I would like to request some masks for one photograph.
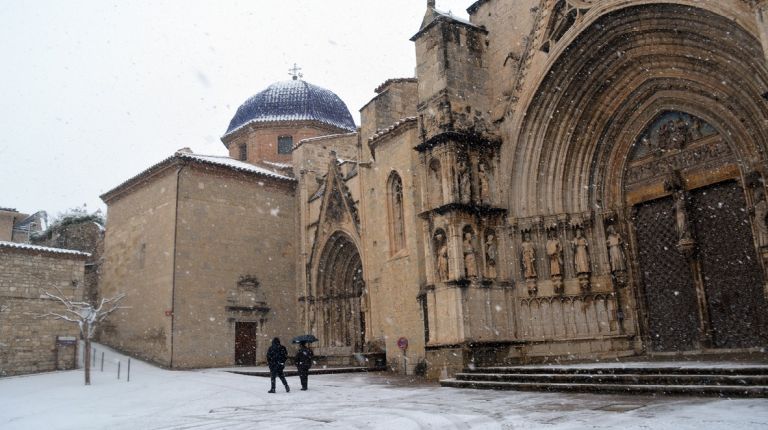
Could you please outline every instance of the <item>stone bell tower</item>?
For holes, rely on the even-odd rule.
[[[482,320],[489,321],[501,313],[510,312],[505,306],[491,311],[483,303],[507,303],[512,290],[508,265],[500,264],[507,259],[502,255],[509,247],[506,243],[506,210],[501,207],[495,174],[498,170],[500,141],[489,119],[489,99],[486,89],[488,74],[484,60],[487,30],[470,22],[436,9],[434,1],[428,1],[426,15],[419,31],[411,40],[415,42],[417,56],[419,143],[415,148],[419,155],[419,171],[423,185],[420,211],[426,260],[427,283],[420,297],[425,309],[443,309],[443,312],[426,312],[430,329],[427,352],[428,358],[452,368],[462,367],[461,353],[440,345],[462,345],[499,342],[512,328],[470,323]]]

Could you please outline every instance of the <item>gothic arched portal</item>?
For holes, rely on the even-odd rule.
[[[593,282],[614,289],[629,312],[620,314],[626,334],[642,336],[645,350],[676,351],[693,349],[762,347],[768,344],[768,317],[764,287],[767,278],[761,259],[768,262],[768,203],[764,202],[768,155],[768,106],[760,96],[768,86],[768,74],[760,40],[733,20],[706,9],[658,2],[644,3],[613,10],[561,35],[561,45],[552,50],[552,61],[533,96],[525,102],[517,145],[505,145],[501,163],[511,181],[507,197],[511,215],[521,220],[565,214],[586,222],[594,266],[590,275]],[[618,267],[605,244],[611,236],[622,251]]]
[[[324,245],[317,268],[315,309],[319,342],[321,347],[351,347],[353,351],[361,351],[364,341],[364,317],[361,303],[364,287],[362,263],[358,248],[348,235],[340,231],[331,235]]]

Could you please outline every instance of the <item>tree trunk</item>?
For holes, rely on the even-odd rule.
[[[84,365],[85,385],[90,385],[91,356],[91,341],[88,335],[89,331],[89,325],[86,321],[85,325],[84,342],[85,347],[84,356]]]

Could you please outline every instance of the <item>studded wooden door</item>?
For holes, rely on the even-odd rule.
[[[699,332],[699,316],[695,286],[690,264],[676,249],[677,237],[671,198],[668,197],[639,204],[636,208],[635,226],[640,277],[646,310],[646,316],[650,347],[654,351],[662,352],[691,350],[698,348]]]
[[[712,186],[691,191],[691,219],[698,248],[697,256],[700,262],[712,334],[712,345],[716,348],[743,348],[767,345],[766,314],[768,310],[763,292],[762,270],[754,246],[750,221],[743,190],[737,182],[729,181]]]

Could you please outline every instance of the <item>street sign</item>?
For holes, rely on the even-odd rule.
[[[406,350],[408,346],[408,342],[407,338],[403,337],[400,337],[397,342],[397,346],[402,350]]]

